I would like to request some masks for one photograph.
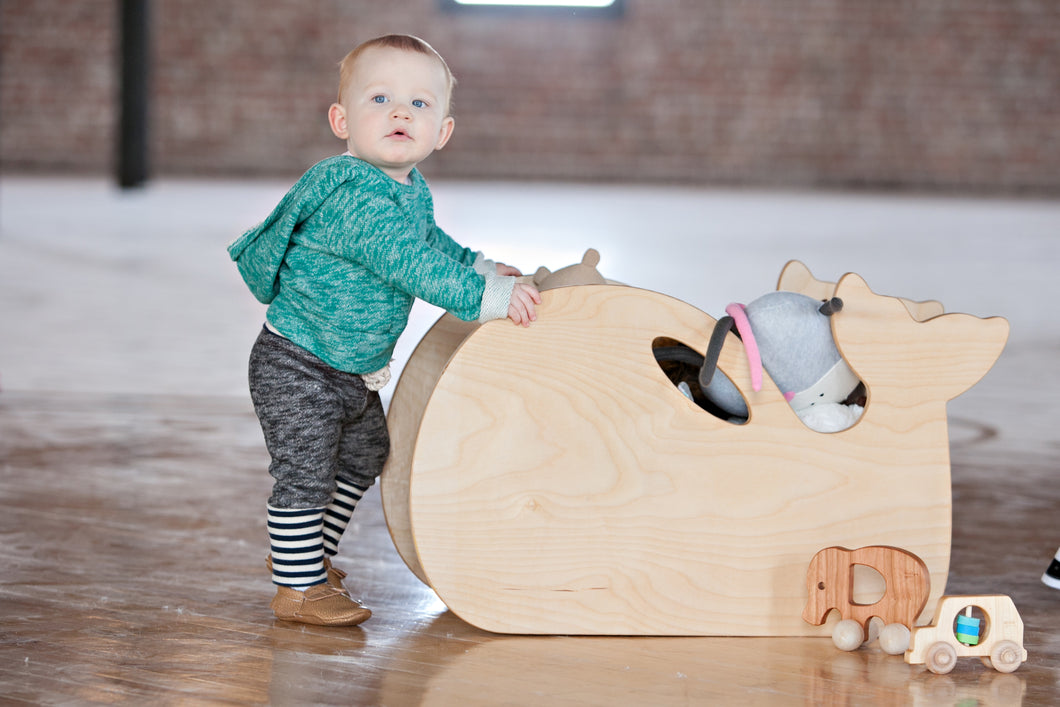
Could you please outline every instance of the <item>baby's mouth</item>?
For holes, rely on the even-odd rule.
[[[403,130],[395,130],[386,137],[399,140],[411,140],[411,136]]]

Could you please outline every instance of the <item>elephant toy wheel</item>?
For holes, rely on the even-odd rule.
[[[945,642],[937,642],[930,647],[926,656],[926,665],[929,670],[936,674],[946,674],[953,670],[955,666],[957,657],[956,650],[953,646]]]
[[[837,623],[833,631],[832,637],[834,645],[841,650],[846,651],[853,651],[859,648],[865,640],[865,632],[861,624],[854,620],[850,619],[846,619]]]
[[[993,648],[990,655],[990,661],[993,668],[999,672],[1006,673],[1010,673],[1016,670],[1021,664],[1022,651],[1020,646],[1015,641],[1005,640],[997,643]]]

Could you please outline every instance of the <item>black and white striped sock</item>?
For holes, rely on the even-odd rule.
[[[270,541],[273,580],[274,584],[292,587],[301,590],[326,581],[327,577],[324,565],[323,524],[324,508],[298,509],[281,509],[267,505],[267,522]]]
[[[324,549],[328,556],[334,556],[337,552],[339,542],[351,518],[356,506],[367,489],[338,480],[336,490],[332,495],[332,499],[324,510]]]

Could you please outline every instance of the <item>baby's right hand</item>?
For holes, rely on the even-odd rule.
[[[540,293],[534,286],[516,281],[512,293],[508,313],[508,318],[518,325],[529,326],[531,322],[536,320],[536,313],[535,304],[540,304],[541,300]]]

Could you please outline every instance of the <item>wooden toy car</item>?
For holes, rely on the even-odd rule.
[[[978,382],[1004,348],[1009,326],[1003,318],[982,319],[875,294],[858,275],[848,274],[835,284],[816,281],[800,263],[791,263],[782,274],[778,288],[843,299],[845,306],[831,321],[838,350],[868,389],[868,402],[858,423],[840,432],[823,434],[805,427],[767,374],[755,392],[745,352],[735,334],[728,334],[717,365],[741,390],[751,415],[744,425],[713,416],[682,394],[653,357],[657,342],[679,342],[700,353],[705,352],[716,320],[688,303],[655,292],[610,284],[563,287],[543,292],[538,319],[529,329],[498,321],[478,326],[444,315],[424,337],[405,366],[388,411],[393,450],[380,484],[388,527],[403,561],[455,614],[479,628],[504,633],[646,635],[830,635],[831,627],[804,623],[807,560],[824,547],[884,545],[904,548],[925,561],[934,599],[945,587],[950,558],[951,494],[946,402]]]
[[[966,596],[943,596],[938,600],[933,625],[914,628],[911,635],[909,648],[905,654],[905,661],[910,664],[923,664],[934,673],[945,674],[953,669],[959,657],[976,656],[999,672],[1008,673],[1015,671],[1027,658],[1027,652],[1023,645],[1024,624],[1010,597],[1003,595],[970,595]],[[980,619],[969,616],[975,608],[984,616]]]

